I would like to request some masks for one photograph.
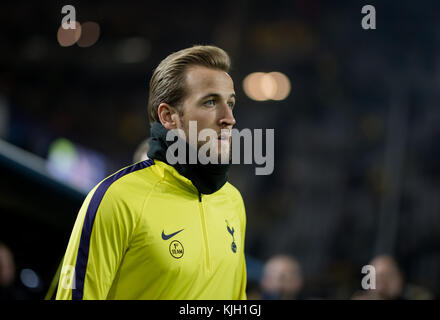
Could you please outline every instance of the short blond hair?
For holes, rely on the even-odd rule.
[[[185,85],[185,72],[188,67],[193,66],[203,66],[208,68],[221,70],[229,73],[230,63],[230,59],[228,54],[223,50],[215,46],[202,45],[198,45],[175,52],[166,57],[157,67],[154,72],[150,81],[148,104],[148,110],[150,122],[159,121],[158,112],[158,108],[161,103],[166,103],[176,108],[182,114],[181,104],[186,94]]]

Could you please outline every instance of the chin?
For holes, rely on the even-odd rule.
[[[227,160],[226,164],[230,162],[231,149],[230,151],[230,143],[220,142],[215,146],[212,145],[210,146],[215,148],[210,148],[207,153],[207,156],[212,159],[217,159],[217,164],[221,164],[222,159],[222,155]],[[214,150],[214,154],[213,154],[209,151]],[[199,145],[198,147],[198,151],[199,149],[202,145]]]
[[[223,158],[227,159],[227,163],[231,162],[230,161],[230,151],[228,150],[220,150],[219,154],[218,155],[218,163],[221,164],[222,158],[223,155]]]

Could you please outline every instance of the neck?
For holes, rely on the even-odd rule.
[[[152,159],[156,159],[164,162],[172,166],[182,175],[190,180],[197,189],[199,193],[206,194],[210,194],[219,190],[227,181],[227,172],[229,168],[230,164],[202,164],[198,162],[194,164],[189,164],[188,158],[190,146],[186,142],[186,150],[187,160],[185,164],[180,163],[172,164],[169,163],[166,158],[166,153],[169,146],[175,142],[173,141],[167,141],[166,136],[168,131],[160,122],[156,121],[151,126],[151,132],[149,146],[148,157]]]

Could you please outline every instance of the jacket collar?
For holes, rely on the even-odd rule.
[[[149,149],[147,154],[150,159],[158,160],[172,167],[175,171],[171,170],[171,174],[175,175],[177,173],[186,179],[179,179],[187,185],[190,181],[200,194],[210,194],[216,192],[226,183],[228,178],[227,174],[230,164],[208,164],[204,165],[199,163],[193,164],[189,164],[188,158],[186,164],[181,164],[177,163],[172,165],[167,162],[166,155],[167,148],[175,141],[167,141],[166,136],[168,131],[159,121],[154,121],[151,127],[151,133],[149,143]],[[190,146],[186,142],[187,150]],[[190,155],[188,151],[186,155]]]
[[[186,191],[192,194],[197,194],[199,193],[197,189],[191,181],[187,178],[182,175],[172,166],[162,161],[156,159],[154,160],[155,166],[159,175],[169,184],[173,186]]]

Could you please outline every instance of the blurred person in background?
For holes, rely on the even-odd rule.
[[[149,138],[147,138],[140,143],[136,149],[134,154],[133,157],[133,162],[135,163],[141,161],[147,160],[148,158],[147,153],[149,149]]]
[[[23,278],[21,281],[17,281],[17,268],[15,259],[12,250],[4,243],[0,242],[0,300],[29,300],[33,299],[33,292],[28,289],[30,288],[23,285]]]
[[[363,291],[357,291],[352,298],[356,300],[425,300],[433,298],[432,294],[426,289],[420,286],[406,283],[403,273],[394,257],[384,254],[375,257],[369,264],[374,267],[376,279],[376,289],[371,289]]]
[[[252,279],[248,279],[246,290],[247,299],[250,300],[262,300],[263,298],[262,291],[260,285],[258,281]]]
[[[15,278],[15,271],[16,271],[14,259],[12,253],[7,246],[0,242],[0,300],[6,300],[15,299],[14,291],[13,289],[13,285]]]
[[[374,293],[376,294],[378,299],[393,300],[400,299],[404,299],[403,295],[404,281],[403,275],[395,260],[392,256],[386,255],[381,255],[374,258],[370,263],[375,269],[376,273],[376,290]]]
[[[276,255],[272,257],[265,263],[261,280],[262,298],[268,300],[288,300],[303,299],[302,292],[304,282],[301,267],[297,260],[291,256],[282,254],[284,255]]]

